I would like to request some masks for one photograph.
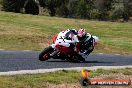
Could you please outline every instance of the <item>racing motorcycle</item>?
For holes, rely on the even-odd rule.
[[[83,57],[82,56],[80,53],[84,53],[82,54],[85,55],[83,54],[88,55],[93,51],[95,45],[97,45],[97,43],[98,37],[94,36],[91,36],[93,37],[89,40],[85,39],[86,40],[80,43],[80,47],[79,52],[77,52],[73,49],[75,48],[67,47],[57,44],[54,49],[52,46],[53,45],[51,45],[43,50],[39,55],[39,60],[41,61],[45,61],[51,58],[55,59],[59,59],[66,60],[74,62],[85,62],[85,58]],[[54,36],[52,40],[54,45],[55,42],[57,37],[57,34],[55,37]]]

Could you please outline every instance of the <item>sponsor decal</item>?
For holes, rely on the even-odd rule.
[[[82,77],[80,81],[80,82],[82,86],[95,85],[130,85],[131,81],[127,79],[113,79],[109,80],[105,79],[106,80],[102,79],[90,79],[89,75],[90,73],[90,71],[82,69],[81,74],[82,72]]]

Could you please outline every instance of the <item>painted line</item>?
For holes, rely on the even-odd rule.
[[[0,51],[7,51],[10,52],[8,51],[12,52],[11,50],[0,49]],[[34,51],[32,50],[19,50],[20,51]],[[13,50],[13,51],[17,51],[17,50]]]
[[[101,55],[105,53],[96,53]]]
[[[33,51],[31,50],[21,50],[24,51]]]
[[[113,54],[116,55],[122,55],[120,54]]]
[[[104,53],[97,53],[95,54],[104,55],[102,54],[108,55]],[[120,54],[116,53],[118,54],[113,54],[114,55],[122,55]],[[111,55],[112,55],[112,54],[111,54]]]
[[[4,51],[4,49],[0,49],[0,51]]]
[[[0,75],[15,75],[28,74],[32,74],[45,73],[58,71],[63,70],[72,70],[81,71],[82,68],[90,70],[104,69],[119,69],[128,68],[132,68],[132,65],[127,65],[129,66],[100,66],[86,67],[78,67],[64,68],[57,68],[47,69],[43,69],[29,70],[25,70],[15,71],[1,72],[0,71]]]

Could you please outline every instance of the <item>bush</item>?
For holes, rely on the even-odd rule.
[[[97,9],[93,9],[90,13],[90,19],[99,19],[99,10]]]
[[[69,11],[67,7],[65,6],[67,5],[61,5],[59,8],[58,7],[56,12],[58,16],[64,17],[68,17],[69,13]]]
[[[0,1],[0,12],[2,9],[3,1],[1,0]]]
[[[25,12],[31,14],[39,14],[39,8],[40,6],[46,9],[46,14],[47,16],[47,12],[50,16],[59,16],[64,17],[77,18],[90,19],[107,20],[117,20],[122,18],[127,21],[132,15],[132,0],[37,0],[39,1],[38,3],[33,0],[3,0],[3,5],[5,11],[20,12],[21,12],[21,9],[25,9]],[[24,6],[26,1],[29,3],[27,4]],[[0,0],[0,5],[1,3],[2,0]],[[120,9],[120,5],[122,6]]]
[[[21,7],[22,8],[25,1],[26,0],[3,0],[3,6],[4,10],[14,12],[20,12]]]
[[[124,11],[124,10],[119,8],[114,10],[113,10],[110,15],[112,21],[113,20],[114,21],[122,18]]]

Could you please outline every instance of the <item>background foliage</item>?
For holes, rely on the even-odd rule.
[[[129,19],[132,15],[132,0],[3,0],[3,3],[2,2],[2,0],[0,0],[0,4],[4,4],[3,5],[3,8],[5,11],[20,12],[22,8],[26,8],[25,9],[25,13],[32,14],[39,14],[39,9],[37,4],[35,3],[38,2],[39,2],[40,7],[43,7],[47,12],[50,16],[58,16],[62,17],[77,18],[88,19],[105,20],[110,20],[114,21],[119,19],[123,19],[124,21],[128,21]],[[25,7],[24,6],[24,5],[27,1],[28,2]]]

